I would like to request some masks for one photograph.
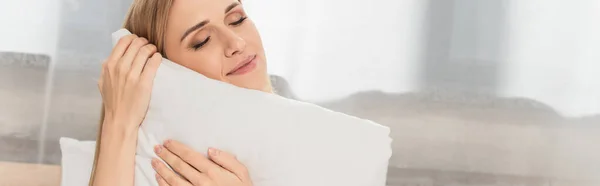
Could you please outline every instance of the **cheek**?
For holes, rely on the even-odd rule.
[[[258,50],[258,49],[262,50],[262,45],[260,36],[257,29],[254,24],[249,18],[248,20],[243,26],[238,29],[240,30],[236,30],[237,34],[242,38],[243,38],[247,45],[247,48],[249,48],[253,50]]]
[[[264,49],[263,47],[262,40],[258,31],[254,26],[255,25],[249,25],[249,28],[244,32],[244,36],[243,37],[246,42],[247,46],[247,49],[252,50],[250,51],[255,52],[264,60],[260,62],[266,62]]]
[[[204,50],[201,54],[197,52],[190,52],[186,58],[185,57],[186,63],[186,67],[203,75],[209,78],[217,80],[222,80],[222,57],[218,55],[218,51],[212,51]]]

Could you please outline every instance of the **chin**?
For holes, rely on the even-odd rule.
[[[273,93],[273,89],[268,75],[256,72],[252,73],[254,74],[246,74],[251,76],[241,77],[236,81],[232,81],[231,83],[239,87],[245,88],[248,89],[256,90],[269,93]]]
[[[249,82],[245,83],[245,86],[240,86],[249,89],[256,90],[268,93],[273,93],[273,89],[270,83],[270,81],[266,80],[261,80],[257,81]]]

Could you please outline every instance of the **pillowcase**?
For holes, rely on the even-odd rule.
[[[388,162],[392,152],[388,128],[370,121],[331,111],[312,104],[291,100],[272,94],[237,87],[233,85],[210,79],[196,72],[163,58],[155,78],[150,104],[146,117],[139,129],[135,168],[135,185],[140,186],[158,185],[154,178],[155,171],[151,167],[151,158],[156,157],[152,148],[167,139],[178,140],[204,155],[209,147],[215,147],[232,153],[247,166],[255,186],[330,186],[334,185],[355,186],[385,186]],[[113,43],[130,32],[122,28],[113,34]]]
[[[62,156],[61,173],[61,186],[83,186],[88,185],[89,180],[92,169],[95,150],[95,141],[79,141],[75,139],[63,137],[59,140],[61,151]]]
[[[312,104],[287,99],[276,95],[248,89],[240,88],[230,84],[210,79],[196,72],[163,58],[155,78],[152,95],[147,115],[140,128],[136,160],[136,186],[157,185],[154,177],[155,171],[151,168],[150,159],[155,156],[152,146],[160,144],[167,139],[177,140],[204,154],[210,146],[233,153],[247,166],[255,186],[307,186],[330,186],[334,185],[355,186],[385,186],[388,162],[392,152],[388,128],[370,121],[331,111]],[[130,33],[123,29],[113,33],[113,42]]]

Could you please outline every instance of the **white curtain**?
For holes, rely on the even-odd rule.
[[[261,32],[267,53],[270,73],[285,77],[290,83],[295,94],[305,100],[317,101],[341,98],[358,91],[369,90],[379,90],[389,92],[402,92],[414,89],[414,80],[416,73],[419,49],[421,12],[424,1],[416,0],[367,2],[363,1],[333,0],[326,1],[312,0],[305,1],[257,0],[246,1],[246,7],[257,24]]]
[[[424,83],[425,63],[450,67],[463,64],[468,60],[476,61],[470,64],[476,71],[478,66],[490,66],[489,60],[494,63],[492,70],[496,71],[495,86],[491,93],[501,96],[531,98],[549,105],[563,115],[576,117],[600,113],[600,0],[456,0],[452,1],[434,0],[376,0],[370,1],[344,0],[307,0],[301,1],[279,0],[247,0],[246,6],[262,34],[269,61],[270,73],[285,77],[289,82],[294,93],[301,99],[315,101],[338,99],[360,91],[375,90],[398,93],[418,90]],[[449,18],[429,16],[428,11],[438,11],[440,6],[449,6]],[[469,76],[471,72],[450,75],[470,79],[477,79],[478,75]],[[466,89],[482,88],[467,84]]]
[[[57,49],[58,35],[60,8],[60,0],[22,0],[14,1],[4,0],[0,2],[0,22],[2,26],[0,37],[0,51],[9,52],[17,52],[38,54],[42,54],[54,57]]]
[[[504,70],[503,80],[504,84],[503,94],[510,96],[523,96],[537,99],[552,106],[565,116],[582,116],[600,113],[600,0],[575,0],[571,1],[555,0],[511,0],[509,8],[509,14],[510,32],[508,32],[508,56]]]

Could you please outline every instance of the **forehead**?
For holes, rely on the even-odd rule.
[[[175,33],[184,32],[184,30],[196,24],[205,20],[208,20],[212,22],[223,22],[219,20],[223,20],[225,13],[225,8],[235,2],[239,2],[236,0],[173,0],[173,3],[169,13],[168,24],[168,29],[175,31]]]
[[[213,17],[219,17],[224,15],[224,11],[226,7],[238,0],[174,0],[170,12],[170,17],[177,19],[185,17],[191,17],[201,19],[213,19]]]

